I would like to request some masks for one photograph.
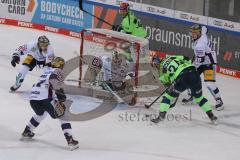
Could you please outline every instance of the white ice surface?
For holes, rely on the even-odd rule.
[[[41,71],[34,71],[27,75],[23,85],[17,93],[9,93],[9,88],[14,83],[18,68],[13,68],[10,64],[11,54],[17,46],[24,43],[35,39],[40,35],[44,34],[49,37],[55,50],[56,54],[62,56],[67,59],[74,57],[79,49],[79,40],[73,38],[35,30],[0,25],[0,160],[63,160],[73,160],[77,159],[82,160],[143,160],[240,160],[240,107],[239,103],[240,99],[239,93],[240,89],[239,80],[221,75],[217,76],[219,86],[225,105],[225,110],[221,112],[214,111],[219,117],[220,124],[217,126],[210,125],[208,119],[201,109],[196,106],[182,106],[180,103],[168,113],[179,114],[189,116],[191,112],[192,121],[166,121],[157,125],[150,125],[150,123],[145,121],[138,121],[138,117],[132,121],[123,119],[126,114],[139,115],[141,120],[144,113],[157,113],[158,105],[156,104],[153,109],[147,110],[141,107],[131,107],[123,109],[117,109],[99,118],[89,121],[72,123],[74,137],[79,140],[80,145],[79,149],[71,152],[66,149],[66,143],[64,138],[58,121],[47,118],[36,130],[35,140],[30,142],[23,142],[19,140],[22,132],[26,124],[32,116],[33,112],[30,107],[27,98],[32,85]],[[92,105],[95,107],[98,101],[93,102],[85,101],[85,98],[73,98],[74,102],[82,105],[80,111],[91,109]],[[204,93],[214,105],[213,99],[204,86]]]

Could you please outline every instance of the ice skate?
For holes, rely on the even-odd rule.
[[[64,134],[64,135],[67,141],[69,149],[72,151],[78,148],[79,148],[78,141],[73,139],[73,137],[67,133]]]
[[[35,134],[30,130],[29,126],[26,126],[26,127],[23,132],[22,135],[22,136],[21,140],[31,140],[34,136]]]
[[[215,109],[218,111],[224,110],[223,102],[221,98],[218,98],[216,101]]]

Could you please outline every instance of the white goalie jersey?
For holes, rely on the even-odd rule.
[[[63,75],[62,70],[49,67],[44,67],[44,69],[43,73],[38,80],[37,83],[34,84],[31,91],[30,100],[38,100],[51,99],[55,99],[56,97],[54,91],[60,89],[63,84]]]
[[[194,42],[193,47],[194,52],[195,56],[194,60],[193,62],[196,67],[197,68],[202,65],[215,64],[217,63],[216,52],[211,49],[211,45],[209,40],[207,36],[207,29],[204,25],[202,28],[202,34],[200,38]]]
[[[113,85],[117,87],[120,87],[125,80],[126,76],[131,72],[131,70],[127,61],[125,62],[122,61],[120,65],[115,65],[115,64],[110,57],[106,56],[103,56],[102,58],[101,56],[102,64],[103,80],[106,81],[112,81]]]

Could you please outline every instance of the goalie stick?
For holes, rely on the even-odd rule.
[[[112,90],[106,82],[103,82],[102,84],[105,89],[111,94],[113,95],[116,101],[120,104],[126,104],[122,98],[115,92]]]
[[[71,82],[92,82],[94,81],[92,81],[88,80],[90,81],[84,80],[71,79],[67,79],[64,81]],[[101,80],[95,80],[94,82],[105,82],[107,81]],[[123,82],[121,81],[110,81],[113,82]]]
[[[126,104],[126,102],[124,102],[124,100],[115,92],[109,87],[105,81],[102,81],[102,83],[104,87],[108,92],[114,96],[115,100],[117,100],[118,103],[122,104]],[[83,63],[88,64],[88,63],[84,61],[82,57],[80,57],[80,59]],[[83,80],[78,80],[78,82],[81,82]],[[93,67],[89,66],[90,68],[95,69]]]
[[[115,27],[113,26],[115,25],[111,24],[103,19],[99,17],[98,17],[95,15],[83,9],[83,0],[79,0],[79,6],[80,10],[88,14],[93,17],[94,17],[103,22],[107,24],[112,27]]]

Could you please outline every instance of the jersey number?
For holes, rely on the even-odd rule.
[[[92,62],[92,65],[96,67],[101,68],[101,63],[99,59],[98,58],[94,58]]]
[[[36,85],[37,87],[41,87],[41,85],[47,80],[43,80],[39,81]]]
[[[176,71],[180,64],[179,62],[171,59],[171,60],[166,67],[163,68],[165,68],[164,71],[165,69],[164,73],[168,72],[167,71],[171,73],[177,72]]]

